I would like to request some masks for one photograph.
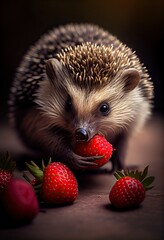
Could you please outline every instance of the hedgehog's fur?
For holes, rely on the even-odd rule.
[[[143,67],[134,52],[132,52],[130,48],[126,47],[125,45],[121,43],[115,48],[114,48],[113,44],[109,45],[109,46],[93,44],[89,42],[75,47],[70,47],[63,49],[61,53],[57,54],[57,58],[66,66],[73,75],[73,79],[79,83],[85,86],[95,84],[100,86],[109,83],[115,77],[117,73],[123,69],[134,68],[140,72],[142,81],[140,82],[140,86],[142,90],[141,93],[150,100],[152,97],[152,85],[149,81],[149,76],[145,67]]]
[[[75,141],[74,135],[77,129],[83,128],[87,131],[89,138],[97,133],[101,133],[110,141],[114,144],[124,136],[124,142],[127,140],[130,133],[140,129],[150,115],[153,95],[153,86],[147,71],[134,52],[115,37],[97,26],[89,24],[70,24],[54,29],[42,37],[25,55],[16,75],[11,91],[9,101],[9,107],[10,120],[18,130],[27,144],[40,149],[42,154],[61,158],[61,160],[67,159],[66,163],[72,167],[80,168],[92,164],[91,159],[78,156],[72,151]],[[110,107],[110,111],[104,117],[100,110],[103,103]],[[119,153],[119,144],[117,151]]]

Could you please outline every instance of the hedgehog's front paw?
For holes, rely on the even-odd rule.
[[[73,154],[73,158],[71,160],[71,165],[72,165],[74,169],[86,169],[91,166],[97,166],[97,162],[96,164],[95,161],[103,157],[101,156],[94,156],[86,157],[80,156],[76,154]]]

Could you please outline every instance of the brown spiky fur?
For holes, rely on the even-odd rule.
[[[120,169],[125,156],[121,155],[122,142],[126,144],[131,134],[141,129],[151,112],[151,100],[153,96],[153,86],[146,69],[140,62],[135,53],[129,48],[107,32],[96,26],[87,24],[77,25],[70,24],[53,30],[49,34],[45,35],[32,47],[24,58],[20,66],[11,90],[9,105],[11,118],[23,138],[28,145],[40,151],[43,154],[65,162],[68,166],[76,168],[83,168],[93,164],[94,159],[77,156],[73,151],[75,142],[75,131],[80,128],[86,129],[89,139],[97,133],[103,134],[114,146],[117,150],[118,155],[118,166]],[[103,115],[100,109],[105,102],[109,107],[109,112]]]

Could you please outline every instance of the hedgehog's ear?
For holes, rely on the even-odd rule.
[[[49,79],[51,83],[55,84],[55,82],[61,79],[63,75],[63,69],[62,64],[55,58],[53,58],[46,61],[46,72]]]
[[[124,87],[123,88],[125,92],[129,92],[133,90],[135,88],[136,88],[140,80],[140,75],[138,70],[131,68],[130,69],[124,70],[123,71],[121,74],[120,79],[123,83]]]

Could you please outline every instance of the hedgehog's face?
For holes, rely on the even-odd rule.
[[[136,87],[138,84],[140,77],[138,71],[134,69],[125,70],[115,76],[115,79],[107,84],[91,86],[86,87],[73,82],[71,76],[58,60],[54,59],[47,61],[46,68],[47,74],[50,81],[45,82],[41,87],[38,97],[37,103],[40,105],[43,111],[49,118],[50,126],[58,126],[67,131],[72,137],[78,141],[87,141],[96,134],[100,133],[109,138],[115,135],[117,131],[126,128],[129,123],[134,119],[136,112],[138,102],[137,94],[139,94]]]
[[[116,77],[115,84],[105,85],[99,88],[91,89],[87,91],[86,88],[82,88],[76,85],[72,84],[68,84],[68,92],[69,94],[65,103],[65,109],[66,121],[72,132],[74,136],[77,141],[86,141],[93,137],[96,133],[103,134],[107,138],[112,141],[115,136],[123,130],[129,127],[133,123],[135,118],[138,111],[138,105],[142,104],[138,101],[139,97],[137,95],[139,94],[136,87],[139,81],[139,75],[137,71],[133,69],[128,69],[130,70],[125,71],[120,75]],[[118,84],[117,80],[123,82]]]
[[[102,119],[107,118],[110,112],[110,106],[108,100],[106,99],[103,101],[99,99],[97,93],[93,92],[95,91],[88,92],[74,85],[70,85],[72,86],[68,86],[69,91],[69,94],[65,103],[65,108],[64,106],[65,111],[66,119],[65,117],[66,123],[66,124],[69,129],[73,134],[76,141],[87,141],[91,138],[97,133],[102,133],[101,131],[102,123]]]

